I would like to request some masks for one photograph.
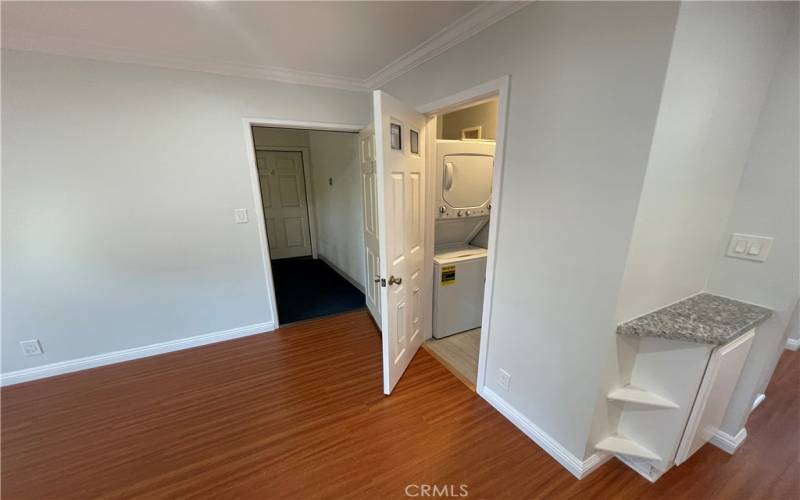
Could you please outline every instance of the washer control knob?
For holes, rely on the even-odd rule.
[[[463,212],[460,210],[458,210],[457,215],[458,216],[460,217],[460,215],[461,217]]]
[[[470,216],[471,215],[471,211],[469,210],[468,209],[465,213],[466,216]]]

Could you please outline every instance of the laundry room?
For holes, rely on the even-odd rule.
[[[435,148],[430,157],[436,166],[434,176],[433,231],[434,239],[432,337],[422,346],[459,379],[474,390],[477,377],[483,315],[489,239],[498,107],[497,97],[492,97],[437,116]]]

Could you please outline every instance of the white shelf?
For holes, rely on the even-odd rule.
[[[626,386],[616,389],[608,394],[608,399],[618,401],[629,402],[662,408],[678,408],[679,406],[672,401],[656,394],[627,384]]]
[[[597,443],[596,448],[597,449],[623,455],[653,460],[662,460],[659,456],[653,452],[630,439],[620,436],[610,436]]]

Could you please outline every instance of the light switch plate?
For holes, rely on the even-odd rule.
[[[774,239],[770,237],[746,234],[734,233],[731,238],[725,256],[759,262],[765,262],[768,256]]]
[[[235,221],[238,225],[239,224],[247,223],[249,219],[247,209],[243,208],[239,208],[241,209],[235,209]]]

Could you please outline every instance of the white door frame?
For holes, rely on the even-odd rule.
[[[316,209],[314,204],[312,170],[310,148],[304,146],[288,147],[266,146],[255,146],[256,151],[296,152],[301,153],[302,160],[303,176],[305,187],[307,207],[309,223],[309,234],[311,243],[312,255],[314,259],[318,259],[318,248],[317,243],[318,239],[316,223]]]
[[[246,117],[242,119],[246,153],[249,167],[254,206],[254,218],[258,229],[263,271],[268,293],[268,304],[275,329],[279,326],[277,304],[266,230],[266,224],[263,212],[262,197],[256,159],[255,146],[252,134],[252,127],[257,126],[300,129],[330,131],[357,132],[364,128],[364,125],[345,124],[325,122],[288,120],[273,118],[260,118]],[[316,253],[316,247],[312,242],[312,251]],[[308,182],[306,186],[307,193],[310,187]],[[303,156],[305,170],[306,155]],[[303,148],[289,148],[295,151]],[[313,211],[309,202],[309,212]],[[310,160],[308,172],[310,176]],[[268,148],[276,150],[281,148]],[[311,221],[312,215],[308,214]],[[311,230],[314,236],[315,231]]]
[[[474,105],[494,96],[498,97],[495,160],[492,181],[491,205],[487,255],[486,276],[482,317],[476,392],[482,396],[486,383],[487,355],[490,330],[498,229],[506,139],[506,128],[510,79],[509,75],[496,79],[418,107],[417,111],[429,115],[429,123],[436,119],[435,115],[457,110]],[[429,182],[426,205],[428,210],[428,223],[426,229],[426,272],[431,289],[426,298],[432,312],[432,298],[434,210],[435,182]],[[435,146],[436,126],[428,126],[428,144]],[[429,149],[429,171],[435,172],[435,156],[433,149]],[[426,334],[428,339],[433,332],[430,313],[426,320]]]

